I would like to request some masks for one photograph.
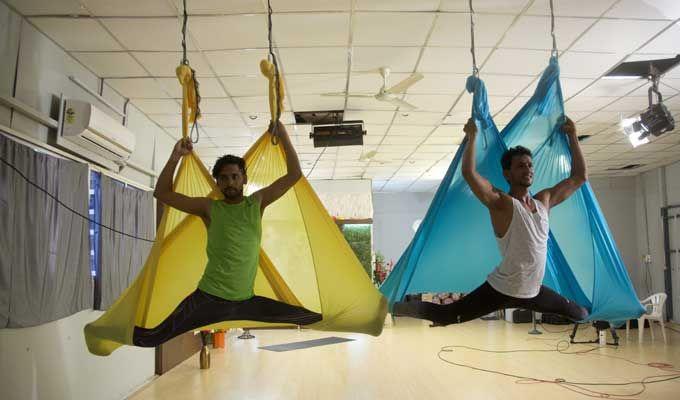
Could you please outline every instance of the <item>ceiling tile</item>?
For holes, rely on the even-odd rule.
[[[397,107],[389,102],[381,101],[374,98],[366,97],[348,97],[347,102],[347,109],[356,110],[389,110],[394,111]]]
[[[161,84],[152,78],[131,78],[125,79],[114,78],[106,80],[106,83],[123,96],[129,98],[165,98],[170,97]]]
[[[175,114],[177,115],[181,113],[181,106],[176,100],[172,99],[133,99],[132,103],[144,113],[147,114]]]
[[[567,99],[574,95],[584,88],[594,80],[590,79],[572,78],[567,78],[561,77],[560,80],[564,99]],[[532,93],[536,89],[532,89],[532,91],[527,93]]]
[[[416,160],[434,162],[441,159],[442,158],[442,154],[432,153],[424,153],[416,152],[408,159],[412,160]]]
[[[278,50],[281,56],[280,62],[283,66],[283,70],[287,73],[335,73],[346,72],[348,56],[346,48],[342,47],[329,47],[327,48],[283,48]]]
[[[129,16],[133,17],[150,16],[177,16],[177,10],[166,0],[146,0],[142,1],[136,0],[118,0],[114,1],[106,0],[88,0],[84,2],[93,15],[100,16]]]
[[[128,50],[151,51],[181,51],[181,26],[176,18],[107,18],[100,20],[123,45]],[[187,45],[188,50],[194,50],[189,40]]]
[[[489,96],[516,96],[532,83],[536,78],[532,76],[521,76],[485,74],[482,78],[485,84]]]
[[[349,13],[307,13],[303,14],[274,14],[272,23],[274,28],[273,35],[274,40],[277,46],[282,47],[333,46],[347,46],[349,38]],[[304,30],[299,28],[304,26]]]
[[[503,108],[502,112],[512,113],[516,113],[529,101],[530,97],[526,96],[522,96],[524,97],[517,97],[510,102]],[[499,112],[502,110],[498,109],[500,110],[496,110],[493,112]]]
[[[613,99],[606,97],[594,97],[578,96],[568,100],[565,104],[565,109],[569,112],[575,111],[580,112],[590,111],[590,112],[594,111],[599,110],[604,107],[608,104],[612,102]]]
[[[640,79],[631,80],[621,79],[599,79],[578,95],[580,96],[597,96],[614,97],[623,96],[643,85],[645,83]]]
[[[620,0],[612,9],[605,14],[608,17],[618,18],[651,19],[667,19],[671,20],[680,18],[680,3],[674,0],[656,0],[652,1],[646,0]]]
[[[315,111],[338,110],[342,110],[344,107],[344,97],[335,97],[316,95],[295,95],[291,100],[294,106],[294,111]]]
[[[366,124],[375,125],[373,124],[381,125],[390,124],[393,118],[395,113],[392,111],[345,111],[344,116],[344,120],[362,120]]]
[[[109,51],[122,50],[122,48],[116,41],[95,19],[81,18],[62,18],[42,17],[29,19],[34,24],[44,33],[65,49],[71,51]]]
[[[336,74],[287,74],[285,77],[286,88],[290,91],[290,95],[295,96],[307,94],[318,94],[330,92],[343,92],[345,89],[346,79],[346,75],[338,73]]]
[[[405,100],[419,108],[418,111],[428,112],[447,111],[450,109],[457,97],[456,95],[452,95],[434,94],[430,95],[414,94],[408,94]]]
[[[252,112],[242,113],[241,116],[248,126],[252,128],[258,128],[254,130],[258,136],[261,135],[268,126],[271,121],[271,113],[267,112]],[[301,133],[295,129],[295,118],[292,112],[284,111],[280,117],[282,123],[288,126],[293,126],[292,132],[289,132],[290,135]],[[307,135],[310,131],[306,131]]]
[[[72,55],[92,71],[99,77],[137,77],[148,76],[145,70],[128,53],[120,52],[93,53],[89,52],[87,53],[72,53]]]
[[[434,130],[434,126],[408,125],[395,125],[393,124],[387,132],[388,136],[402,136],[417,137],[421,139],[429,134]]]
[[[148,114],[147,116],[155,122],[160,126],[166,128],[174,128],[181,127],[181,116],[177,114]]]
[[[597,78],[601,76],[606,72],[618,64],[623,58],[622,54],[608,53],[588,53],[569,51],[562,54],[559,59],[560,69],[560,75],[565,77],[584,78]]]
[[[237,111],[231,99],[225,98],[202,98],[200,104],[200,108],[203,113],[236,113]]]
[[[23,15],[71,15],[88,14],[87,10],[82,6],[78,0],[53,0],[49,1],[41,0],[6,0],[5,2],[13,7]]]
[[[534,50],[504,49],[500,48],[493,52],[486,63],[481,69],[482,73],[498,73],[526,75],[539,74],[548,66],[550,55],[550,51],[544,50]]]
[[[433,145],[448,145],[452,144],[459,145],[462,141],[465,135],[461,132],[456,134],[450,134],[447,136],[432,136],[427,139],[423,144],[432,146]]]
[[[436,11],[439,6],[440,0],[422,0],[418,1],[406,0],[356,0],[356,4],[355,9],[361,11]]]
[[[247,49],[244,50],[208,51],[204,52],[210,64],[218,75],[232,75],[247,74],[260,76],[259,64],[262,59],[267,59],[267,50],[263,49]],[[266,81],[264,78],[262,78],[265,83]]]
[[[415,69],[420,49],[416,47],[354,47],[352,51],[352,71],[369,71],[376,70],[381,67],[388,67],[393,72],[401,72],[410,73]]]
[[[356,72],[350,74],[349,91],[350,93],[354,93],[377,94],[383,83],[383,78],[376,72],[364,73]],[[387,87],[388,88],[411,75],[407,73],[389,73]],[[416,85],[420,83],[419,81]]]
[[[133,52],[132,54],[154,77],[176,77],[176,68],[181,63],[182,57],[182,52]],[[187,58],[190,63],[190,67],[196,72],[196,76],[200,77],[209,76],[213,76],[211,69],[200,53],[196,52],[187,52]]]
[[[669,24],[668,23],[659,21],[625,20],[599,20],[584,36],[575,43],[572,50],[586,51],[624,53],[628,53],[633,51],[659,31]]]
[[[507,31],[499,47],[513,48],[536,49],[552,49],[552,38],[550,34],[551,26],[551,22],[549,17],[537,16],[523,16]],[[555,34],[559,48],[568,48],[580,34],[584,32],[594,21],[590,19],[570,18],[555,18]]]
[[[199,93],[202,98],[218,97],[216,98],[225,97],[227,96],[219,81],[217,78],[212,78],[204,77],[199,79]],[[182,98],[182,88],[177,78],[157,78],[157,80],[173,98]]]
[[[364,145],[376,145],[381,144],[379,143],[383,141],[383,136],[374,136],[368,135],[364,136]]]
[[[253,13],[264,12],[266,11],[261,0],[232,0],[228,1],[220,0],[192,0],[187,2],[187,8],[190,14],[230,14]]]
[[[495,124],[496,124],[499,131],[503,131],[502,130],[506,124],[507,125],[516,115],[517,114],[514,112],[506,112],[504,111],[493,115],[493,119]]]
[[[435,129],[430,137],[439,137],[450,138],[463,133],[463,124],[445,124],[447,125],[442,124]]]
[[[219,78],[223,83],[230,96],[268,96],[268,84],[266,79],[260,75],[247,75],[245,76],[233,76],[221,77]]]
[[[448,145],[423,145],[418,148],[418,151],[424,153],[440,153],[444,152],[451,153],[455,153],[459,146],[453,143]]]
[[[213,138],[234,137],[243,137],[254,138],[258,137],[252,134],[249,129],[242,126],[238,126],[238,115],[231,115],[224,117],[232,120],[234,122],[230,123],[237,126],[228,127],[226,130],[225,127],[208,127],[201,125],[202,134],[207,137]],[[215,122],[217,119],[213,118],[212,122]],[[221,116],[213,116],[219,118]],[[259,135],[261,132],[256,133]]]
[[[204,114],[201,119],[200,124],[202,126],[205,128],[239,128],[244,129],[245,125],[240,115],[238,114]]]
[[[571,0],[567,1],[554,1],[555,15],[560,16],[589,17],[600,17],[616,0],[599,0],[595,1],[589,0]],[[549,0],[536,0],[532,5],[527,12],[529,14],[550,15],[550,9]]]
[[[254,96],[250,97],[237,97],[233,98],[236,105],[240,112],[246,113],[253,112],[262,112],[264,113],[269,112],[269,105],[267,96]]]
[[[593,145],[608,145],[617,142],[622,136],[622,134],[602,133],[590,137],[583,141],[584,144]]]
[[[640,53],[676,53],[680,52],[680,45],[677,43],[680,39],[680,25],[677,23],[654,39],[648,44],[639,50]],[[680,5],[680,1],[676,4]]]
[[[483,12],[488,12],[510,14],[518,13],[525,7],[529,0],[486,0],[473,3],[474,11],[478,13]],[[446,11],[469,12],[469,5],[467,0],[441,0],[441,10]]]
[[[599,151],[598,152],[590,153],[591,154],[586,154],[585,157],[587,161],[603,161],[611,159],[616,154]]]
[[[605,111],[613,111],[624,112],[628,113],[640,111],[646,109],[648,106],[648,99],[644,97],[622,97],[604,108]]]
[[[488,102],[490,111],[492,114],[498,110],[502,109],[512,101],[515,98],[511,96],[488,96]]]
[[[426,36],[431,26],[434,19],[434,14],[428,13],[368,13],[356,12],[353,18],[353,44],[357,46],[368,45],[380,46],[382,45],[405,46],[422,46],[425,42]]]
[[[446,94],[448,93],[459,94],[464,90],[467,77],[467,74],[455,74],[433,73],[426,73],[422,79],[408,89],[408,93],[417,94]]]
[[[589,124],[590,123],[594,124],[601,123],[607,123],[612,124],[617,123],[620,119],[620,113],[613,111],[598,111],[593,113],[592,113],[584,118],[578,120],[579,123]]]
[[[464,124],[470,117],[471,113],[468,107],[468,109],[464,111],[454,111],[449,113],[446,117],[443,123],[447,125],[455,124],[454,125],[460,124]]]
[[[348,11],[350,8],[350,0],[275,0],[271,2],[274,13],[283,12],[306,11]]]
[[[445,113],[443,112],[428,112],[413,111],[409,112],[398,112],[394,120],[394,125],[435,125],[441,123],[444,117]]]
[[[188,29],[195,39],[200,49],[205,50],[242,49],[260,48],[264,48],[268,47],[267,35],[267,20],[264,14],[244,14],[240,15],[229,15],[197,17],[192,17],[192,22]]]
[[[462,73],[471,73],[472,69],[472,60],[470,50],[466,48],[436,47],[426,47],[417,70],[424,73],[433,72]],[[491,50],[490,48],[481,48],[476,48],[476,53],[477,65],[480,67],[489,55]]]
[[[470,45],[470,21],[469,14],[465,13],[450,13],[448,14],[439,14],[434,29],[428,42],[428,46],[433,46],[466,47]],[[492,47],[496,45],[510,25],[514,19],[514,15],[499,15],[477,14],[475,20],[475,45],[481,47]]]
[[[439,180],[426,180],[420,179],[416,181],[406,190],[409,192],[432,192],[436,190],[439,185],[441,181]]]

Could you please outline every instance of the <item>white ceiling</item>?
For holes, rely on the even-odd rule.
[[[273,0],[273,41],[287,85],[287,111],[345,109],[345,119],[363,119],[368,133],[363,147],[315,149],[309,137],[310,126],[294,126],[289,129],[307,177],[316,179],[372,178],[375,191],[433,191],[443,176],[462,138],[462,126],[470,112],[471,96],[464,92],[464,82],[471,69],[468,0]],[[617,128],[619,119],[646,109],[646,82],[641,80],[600,80],[601,76],[621,61],[671,57],[680,52],[680,0],[555,0],[556,32],[559,49],[563,90],[568,114],[576,121],[581,133],[594,135],[583,143],[592,176],[633,174],[680,159],[680,133],[678,129],[634,150]],[[176,138],[179,134],[180,90],[173,73],[180,59],[181,0],[2,0],[27,17],[29,21]],[[197,149],[208,165],[225,152],[243,153],[262,132],[268,121],[266,81],[259,75],[258,62],[267,55],[266,0],[187,0],[190,16],[188,26],[188,59],[198,74],[203,102],[203,135]],[[499,128],[506,124],[531,96],[538,76],[547,64],[551,46],[548,0],[474,0],[478,66],[489,91],[489,102]],[[390,66],[394,83],[414,72],[422,72],[426,78],[410,88],[404,98],[420,108],[406,114],[378,100],[320,96],[325,92],[375,93],[382,80],[373,70],[381,66]],[[661,79],[665,102],[680,124],[680,67]],[[608,169],[635,163],[645,166],[625,173]],[[283,114],[285,123],[294,123],[291,111]],[[371,159],[364,156],[370,151],[377,151]]]

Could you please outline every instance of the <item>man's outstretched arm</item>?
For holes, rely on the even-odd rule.
[[[280,145],[282,145],[286,160],[287,173],[283,176],[275,181],[270,185],[253,194],[259,196],[261,201],[261,208],[263,209],[285,194],[302,176],[301,168],[297,154],[291,142],[285,127],[281,122],[277,122],[277,126],[276,130]]]
[[[475,141],[477,133],[477,128],[474,121],[471,117],[463,128],[466,135],[467,142],[462,159],[462,174],[464,178],[477,198],[489,209],[500,207],[501,197],[500,191],[493,187],[489,181],[477,172],[475,162]]]
[[[577,137],[575,124],[568,117],[562,128],[563,132],[567,135],[569,143],[572,160],[572,167],[570,176],[551,188],[539,192],[536,197],[550,208],[554,207],[567,199],[587,181],[587,169],[585,160]]]

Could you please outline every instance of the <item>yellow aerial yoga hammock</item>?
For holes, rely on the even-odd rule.
[[[255,294],[295,305],[300,305],[323,316],[322,321],[307,326],[319,330],[366,333],[377,336],[381,333],[387,309],[386,300],[374,286],[338,228],[312,189],[308,181],[303,177],[282,197],[267,208],[262,220],[262,237],[259,265],[254,288]],[[143,269],[133,283],[101,317],[83,328],[89,352],[98,355],[108,355],[121,345],[132,345],[134,325],[151,329],[165,319],[183,299],[196,289],[207,262],[206,248],[207,232],[201,219],[170,207],[165,207],[155,242]],[[272,144],[272,134],[267,130],[245,155],[248,177],[246,192],[251,193],[271,183],[286,172],[285,156],[280,146]],[[194,152],[183,158],[174,182],[174,191],[193,197],[207,196],[216,200],[222,197],[211,176]],[[182,113],[183,137],[188,137],[188,125],[197,118],[197,96],[190,68],[181,64],[176,71],[184,90]],[[280,98],[277,103],[274,82],[274,65],[263,59],[259,68],[269,80],[270,110],[274,121],[283,99],[283,83],[278,78]],[[229,321],[212,324],[209,328],[261,327],[282,326],[278,324],[249,321]]]

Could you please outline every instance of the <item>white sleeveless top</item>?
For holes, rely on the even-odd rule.
[[[523,206],[519,200],[512,198],[513,206],[513,215],[508,230],[502,238],[496,238],[503,260],[487,277],[488,283],[496,290],[506,295],[518,298],[531,298],[538,295],[544,277],[547,253],[547,242],[549,234],[548,210],[541,202],[533,199],[536,209],[536,213],[531,213]]]

